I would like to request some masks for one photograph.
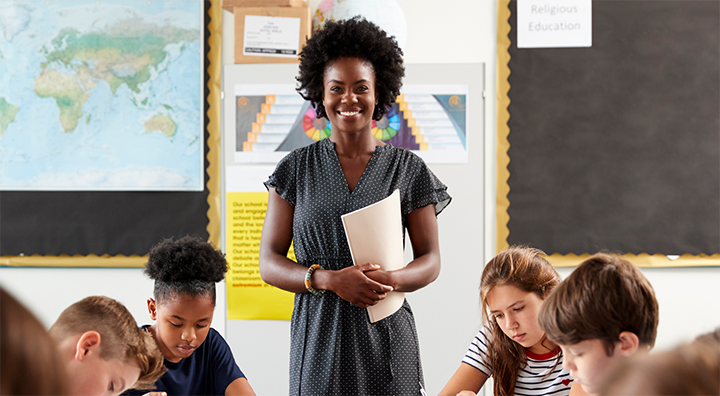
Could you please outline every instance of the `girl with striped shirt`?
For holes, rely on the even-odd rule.
[[[544,259],[544,253],[536,249],[521,247],[512,247],[496,255],[484,268],[481,280],[480,292],[485,326],[480,330],[472,342],[460,366],[440,394],[445,395],[475,395],[492,375],[494,395],[550,395],[567,396],[573,383],[568,371],[562,367],[562,354],[559,347],[547,339],[538,324],[538,313],[543,300],[561,280],[555,269]]]

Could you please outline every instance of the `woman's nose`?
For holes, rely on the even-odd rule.
[[[351,92],[349,92],[345,94],[342,99],[341,98],[342,103],[348,104],[352,104],[357,103],[357,98],[355,94]]]

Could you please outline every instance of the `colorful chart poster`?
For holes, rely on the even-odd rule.
[[[226,281],[228,312],[228,320],[290,320],[292,314],[294,294],[274,287],[263,282],[260,275],[258,262],[261,234],[267,206],[268,192],[234,192],[226,194],[227,209],[226,230],[227,234],[226,245],[226,255],[229,266]],[[294,252],[291,245],[288,257],[295,261]]]
[[[327,119],[317,116],[314,108],[297,93],[292,85],[282,84],[236,84],[235,89],[235,163],[275,163],[295,148],[303,147],[330,136],[333,127]],[[468,85],[408,85],[403,87],[394,104],[380,120],[372,122],[372,131],[376,138],[394,146],[411,150],[429,163],[467,163],[468,153],[467,117]]]

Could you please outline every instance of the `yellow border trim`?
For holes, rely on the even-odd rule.
[[[625,254],[621,256],[638,267],[653,267],[657,268],[678,267],[707,267],[720,266],[720,254],[694,256],[690,254],[685,254],[674,260],[669,259],[667,256],[659,254],[652,255],[645,253],[636,255],[634,254]],[[556,253],[547,257],[548,261],[555,267],[573,267],[578,265],[592,255],[586,254],[577,255],[573,254],[561,255]]]
[[[222,15],[221,0],[210,0],[208,31],[210,32],[207,38],[209,65],[207,69],[208,85],[208,127],[207,153],[208,166],[207,170],[208,176],[207,188],[209,209],[207,213],[208,221],[207,229],[210,241],[215,247],[220,247],[221,225],[220,217],[221,209],[220,198],[221,180],[220,163],[221,147],[220,143],[221,135],[220,121],[221,117],[220,94],[222,27]],[[147,256],[101,255],[103,256],[91,255],[86,256],[78,255],[43,256],[39,255],[30,256],[0,256],[0,266],[17,267],[112,267],[116,268],[131,267],[143,267],[147,260]]]
[[[143,267],[147,260],[147,256],[139,256],[135,255],[129,256],[120,255],[116,256],[105,255],[101,256],[93,255],[84,256],[78,255],[71,256],[67,255],[53,256],[48,256],[35,255],[31,256],[4,256],[0,257],[0,266],[13,267],[83,267],[87,268],[96,267],[112,267],[116,268],[129,267]]]
[[[496,157],[497,161],[496,210],[496,253],[506,248],[509,235],[508,223],[509,219],[508,210],[510,202],[508,198],[509,188],[508,182],[509,176],[508,165],[510,161],[508,150],[510,146],[508,139],[509,130],[508,121],[510,116],[508,110],[510,102],[508,94],[510,87],[508,80],[510,73],[508,64],[510,60],[509,48],[511,44],[509,39],[510,27],[508,20],[510,16],[509,4],[511,0],[501,0],[498,5],[497,36],[497,93],[496,97],[497,113],[497,138]]]
[[[508,211],[510,203],[508,197],[510,190],[508,183],[510,174],[508,168],[510,161],[508,153],[510,146],[508,136],[510,132],[508,122],[510,115],[508,109],[510,102],[508,94],[510,87],[508,79],[510,75],[509,63],[510,59],[509,49],[511,44],[509,37],[511,29],[509,21],[511,14],[509,7],[510,0],[499,0],[498,6],[497,33],[497,150],[496,233],[496,253],[501,251],[508,247],[509,230],[508,226],[509,216]],[[637,255],[633,254],[625,254],[621,256],[639,267],[695,267],[720,266],[720,254],[707,255],[703,254],[695,256],[690,254],[685,254],[674,260],[669,259],[666,255],[641,253]],[[574,267],[592,255],[584,254],[579,255],[571,254],[563,255],[555,253],[548,256],[548,262],[557,267]]]
[[[207,69],[208,79],[208,95],[207,99],[209,107],[207,112],[208,120],[208,152],[207,156],[208,162],[208,180],[207,184],[208,194],[207,200],[209,207],[207,214],[208,218],[207,230],[209,235],[209,241],[216,247],[221,247],[221,200],[220,196],[221,184],[221,102],[220,98],[221,92],[221,73],[222,15],[221,0],[210,0],[211,5],[208,11],[210,20],[208,25],[209,35],[206,42],[209,48],[208,54],[209,64]]]

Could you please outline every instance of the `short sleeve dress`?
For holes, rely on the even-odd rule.
[[[308,293],[296,293],[291,323],[290,395],[419,395],[423,381],[418,342],[413,314],[407,300],[398,312],[376,323],[370,323],[367,311],[339,298],[335,293],[327,292],[318,296]],[[316,263],[329,270],[339,270],[353,264],[340,216],[386,198],[396,189],[400,189],[403,224],[407,228],[406,215],[416,209],[433,204],[438,215],[451,201],[446,188],[420,158],[408,150],[396,148],[389,144],[377,147],[355,189],[350,192],[332,141],[325,139],[294,151],[281,160],[265,185],[274,188],[279,195],[294,207],[293,240],[297,262],[307,267]]]

